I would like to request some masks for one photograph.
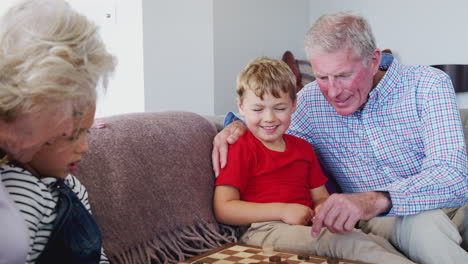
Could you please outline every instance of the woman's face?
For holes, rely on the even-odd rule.
[[[10,125],[13,126],[10,133],[9,139],[2,147],[12,158],[21,162],[26,162],[30,161],[34,154],[48,141],[52,141],[58,137],[71,135],[73,127],[73,122],[72,118],[73,112],[72,105],[68,102],[65,103],[51,104],[39,111],[24,114],[17,117]]]

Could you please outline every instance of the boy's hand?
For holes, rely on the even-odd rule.
[[[216,135],[213,141],[212,162],[214,172],[217,177],[220,171],[220,168],[224,168],[227,162],[228,148],[228,144],[232,144],[236,142],[239,138],[246,130],[246,128],[243,122],[239,120],[233,122],[226,127],[220,132]]]
[[[283,207],[281,221],[288,224],[293,225],[308,225],[314,215],[314,211],[310,208],[306,206],[299,204],[284,204],[284,209]]]

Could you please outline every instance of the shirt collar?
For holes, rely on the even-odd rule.
[[[396,58],[394,58],[392,54],[382,53],[383,54],[380,65],[386,67],[386,72],[385,74],[377,85],[369,94],[369,100],[373,100],[372,99],[380,101],[385,100],[392,91],[398,81],[399,74],[401,70],[401,64],[399,64]]]

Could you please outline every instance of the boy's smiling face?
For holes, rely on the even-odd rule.
[[[89,130],[94,122],[95,106],[90,106],[83,115],[76,117],[74,130],[72,137],[64,137],[51,144],[46,144],[35,154],[32,161],[27,164],[33,169],[33,171],[41,177],[46,177],[65,178],[68,174],[76,169],[77,163],[82,159],[82,154],[88,151],[87,136]]]
[[[292,100],[289,94],[282,92],[279,99],[268,93],[263,94],[263,100],[250,90],[247,89],[243,97],[242,102],[238,98],[238,106],[240,114],[245,117],[246,125],[256,138],[260,140],[267,148],[275,150],[280,150],[284,148],[284,142],[282,136],[290,126],[292,112],[293,114],[296,109],[296,102]]]

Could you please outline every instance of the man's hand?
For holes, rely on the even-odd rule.
[[[212,162],[214,171],[216,176],[219,176],[220,168],[224,168],[227,162],[228,148],[228,144],[232,144],[237,141],[240,136],[247,130],[243,122],[239,120],[233,122],[226,127],[220,132],[216,135],[213,141]]]
[[[314,215],[314,211],[310,208],[306,206],[299,204],[289,203],[291,204],[284,204],[284,209],[282,209],[281,217],[281,221],[288,224],[293,225],[308,225]]]
[[[344,234],[352,231],[356,223],[360,220],[368,220],[382,213],[390,211],[391,205],[390,195],[386,192],[363,192],[365,193],[345,194],[333,194],[318,208],[316,208],[316,214],[313,220],[312,232],[312,236],[317,237],[320,233],[321,227],[327,227],[330,232]]]

